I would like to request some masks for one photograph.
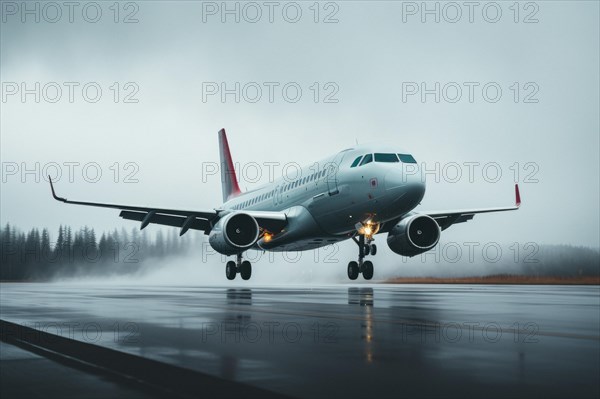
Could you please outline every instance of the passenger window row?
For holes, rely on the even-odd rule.
[[[312,175],[299,179],[287,184],[283,187],[282,192],[286,192],[301,185],[303,185],[307,183],[321,178],[326,175],[326,170],[321,170],[323,171],[313,173]],[[233,209],[237,210],[242,209],[255,204],[264,200],[272,198],[275,194],[277,190],[271,190],[270,192],[266,193],[233,206]]]
[[[374,161],[384,163],[398,163],[399,161],[403,163],[417,163],[413,156],[409,154],[380,153],[369,154],[358,156],[352,163],[350,167],[352,168],[365,165]]]
[[[301,178],[294,181],[285,185],[282,190],[282,192],[286,192],[292,189],[305,184],[321,178],[325,176],[326,174],[326,170],[321,170],[323,171],[313,173],[312,175]]]
[[[268,192],[256,197],[243,202],[239,204],[233,206],[233,209],[242,209],[255,204],[264,200],[272,198],[275,194],[275,190],[272,190]]]

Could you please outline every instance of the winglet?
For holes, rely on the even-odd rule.
[[[515,195],[516,207],[520,207],[521,203],[521,199],[519,189],[518,184],[515,184]]]
[[[67,202],[67,199],[60,197],[57,196],[54,189],[53,184],[53,183],[50,176],[48,176],[48,179],[50,183],[52,194],[55,200],[61,201],[63,202]]]

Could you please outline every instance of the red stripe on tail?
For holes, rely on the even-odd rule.
[[[235,171],[226,134],[225,129],[221,129],[218,133],[219,139],[219,143],[221,167],[221,177],[223,197],[224,202],[240,194],[241,193]]]

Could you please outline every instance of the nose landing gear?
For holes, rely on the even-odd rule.
[[[353,241],[359,246],[359,251],[358,262],[354,261],[349,262],[347,271],[348,277],[352,280],[356,280],[361,272],[365,280],[369,280],[373,277],[374,269],[372,261],[364,261],[365,256],[370,255],[374,256],[377,252],[377,246],[371,243],[373,240],[372,236],[365,239],[365,235],[360,234],[358,238],[352,237]]]
[[[225,270],[226,272],[226,276],[228,280],[234,280],[238,272],[243,280],[249,280],[251,276],[252,272],[252,267],[250,261],[242,261],[242,254],[237,254],[236,262],[232,261],[227,261]]]
[[[377,251],[377,247],[376,244],[367,244],[369,243],[365,244],[365,250],[364,248],[365,255],[376,255]]]

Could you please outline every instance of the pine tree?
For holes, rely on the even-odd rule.
[[[177,250],[177,247],[176,234],[174,229],[169,229],[167,235],[166,252],[167,256],[171,256],[176,254]]]
[[[15,263],[14,274],[14,278],[17,280],[23,280],[25,275],[25,265],[26,261],[25,256],[25,250],[27,242],[27,236],[22,232],[18,232],[15,230],[16,235],[17,233],[16,244],[16,250],[17,258]]]
[[[154,251],[155,256],[159,257],[163,257],[165,253],[165,241],[164,239],[162,230],[159,230],[156,235],[154,247]]]
[[[65,244],[67,248],[68,249],[70,249],[72,247],[73,239],[72,230],[70,226],[66,228]]]
[[[39,258],[38,262],[41,261],[41,235],[38,228],[35,228],[34,233],[35,249],[37,254],[38,260]]]
[[[129,238],[127,232],[123,226],[120,233],[121,244],[124,245],[128,243],[129,242]]]
[[[72,262],[77,265],[83,259],[84,235],[85,234],[83,229],[81,229],[75,233],[73,241],[71,246]]]
[[[91,228],[89,234],[89,238],[88,243],[93,249],[97,249],[96,234],[93,228]]]
[[[13,278],[12,273],[13,266],[14,262],[14,257],[13,255],[15,250],[14,246],[13,235],[11,231],[11,227],[9,223],[7,223],[1,233],[0,246],[0,280],[9,280]]]
[[[61,224],[59,227],[57,241],[54,248],[55,254],[55,258],[58,262],[62,262],[62,259],[64,255],[65,242],[65,238],[63,226]]]
[[[46,277],[48,276],[50,272],[49,267],[52,261],[52,250],[50,244],[50,239],[48,229],[44,228],[41,235],[40,249],[41,265],[45,266],[41,274]]]

